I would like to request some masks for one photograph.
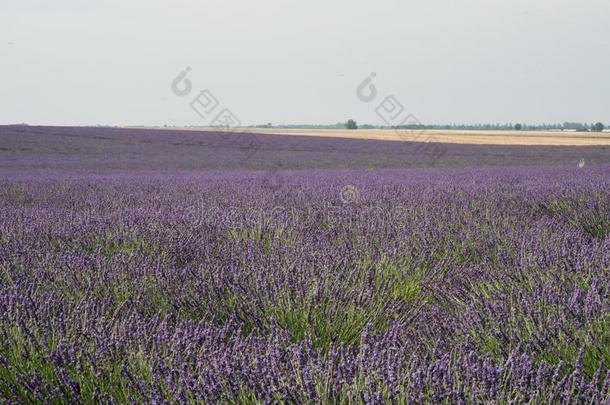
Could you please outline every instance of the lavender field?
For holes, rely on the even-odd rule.
[[[507,403],[610,403],[610,147],[443,145],[443,153],[419,143],[160,130],[0,126],[0,402],[11,403]]]

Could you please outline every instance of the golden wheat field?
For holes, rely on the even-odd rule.
[[[599,133],[591,132],[556,131],[477,131],[455,130],[402,130],[380,129],[360,129],[356,130],[338,129],[275,129],[258,128],[249,130],[259,133],[310,136],[354,138],[365,139],[416,141],[473,144],[525,145],[610,145],[610,132],[603,132]]]
[[[443,143],[506,145],[548,145],[571,146],[604,145],[610,145],[610,131],[601,132],[549,131],[463,130],[428,130],[360,129],[356,130],[338,129],[293,129],[271,128],[235,128],[230,131],[244,131],[264,134],[327,137],[400,141],[438,142]],[[173,130],[198,131],[218,131],[218,128],[206,127],[168,127],[162,129]]]

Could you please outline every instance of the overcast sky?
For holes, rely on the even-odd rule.
[[[382,124],[374,108],[390,94],[423,123],[603,121],[610,124],[610,0],[374,0],[258,0],[0,0],[0,123],[148,125],[207,125],[215,112],[228,107],[244,125],[263,123],[333,123],[353,118],[362,123]],[[219,101],[216,109],[201,118],[189,105],[206,88]],[[377,98],[365,103],[356,96],[357,86],[373,72]],[[188,66],[192,91],[183,97],[172,92],[172,81]]]

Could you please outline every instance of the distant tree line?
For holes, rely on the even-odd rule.
[[[602,132],[606,127],[602,122],[592,123],[569,122],[546,124],[548,123],[536,124],[515,123],[475,124],[433,124],[429,125],[415,124],[396,126],[389,126],[364,124],[358,125],[355,120],[351,119],[346,122],[341,122],[334,124],[301,124],[273,125],[270,123],[253,126],[256,128],[305,129],[355,129],[359,128],[364,129],[426,129],[449,130],[513,130],[534,131],[557,130],[561,131],[594,132]]]
[[[604,123],[599,122],[592,124],[573,122],[564,122],[563,124],[559,123],[549,124],[534,124],[510,123],[502,124],[498,123],[494,124],[456,124],[410,125],[396,127],[400,129],[436,129],[459,130],[511,130],[538,131],[555,130],[580,131],[584,132],[588,131],[599,132],[603,131],[605,127]],[[363,124],[362,128],[366,127]]]

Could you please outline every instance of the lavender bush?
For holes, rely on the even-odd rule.
[[[42,150],[42,135],[5,135],[0,141],[13,146],[37,138],[31,149],[0,167],[0,398],[7,403],[237,402],[242,403],[464,403],[469,402],[610,403],[610,165],[603,162],[605,151],[568,150],[569,154],[598,153],[599,162],[583,167],[553,164],[550,153],[543,164],[526,167],[474,167],[453,149],[440,164],[469,167],[356,170],[360,162],[347,156],[330,169],[281,170],[282,181],[270,189],[264,170],[199,170],[191,164],[173,169],[169,166],[147,167],[146,152],[130,161],[124,156],[85,158],[91,151]],[[82,139],[95,146],[90,134],[118,136],[111,130],[89,130]],[[357,198],[346,202],[340,192],[348,185],[358,191]],[[226,149],[226,163],[237,169],[237,150]],[[382,141],[367,159],[382,155]],[[329,150],[318,152],[330,166]],[[525,153],[547,153],[535,148]],[[168,136],[152,133],[153,140]]]

